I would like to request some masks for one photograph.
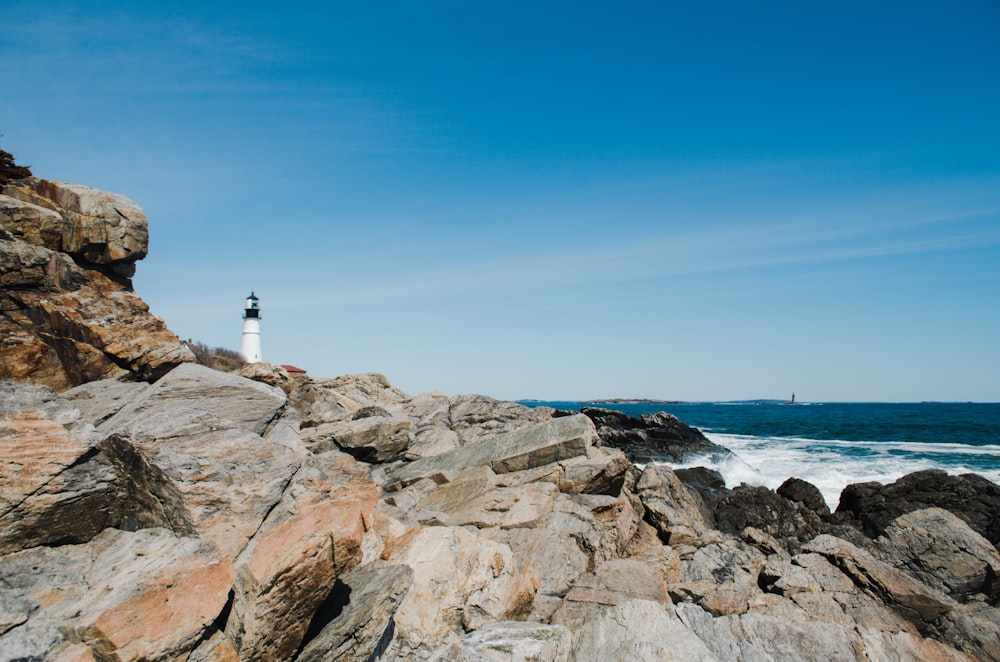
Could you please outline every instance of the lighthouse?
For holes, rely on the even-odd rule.
[[[261,362],[260,315],[259,299],[252,293],[245,301],[245,306],[243,316],[244,320],[240,353],[243,359],[250,363]]]

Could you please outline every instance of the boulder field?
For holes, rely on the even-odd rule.
[[[949,509],[958,489],[940,492],[937,504],[914,497],[911,509],[872,529],[856,511],[818,512],[801,483],[777,492],[754,486],[717,491],[708,499],[664,464],[639,468],[599,435],[592,419],[473,396],[405,395],[380,375],[287,379],[280,368],[257,365],[246,371],[262,381],[183,363],[152,383],[99,380],[57,393],[47,386],[8,381],[0,384],[0,657],[9,660],[809,660],[1000,660],[1000,554],[975,523]],[[995,487],[972,477],[948,477],[978,504],[987,503]],[[880,491],[868,484],[844,491],[873,498]],[[901,488],[882,486],[883,498],[905,499]]]
[[[635,419],[601,409],[575,414],[502,402],[479,395],[405,394],[376,373],[316,380],[261,363],[227,374],[192,363],[193,356],[131,290],[129,279],[147,247],[146,217],[127,197],[30,178],[10,182],[0,194],[0,499],[0,660],[78,662],[186,660],[192,662],[323,660],[575,661],[642,660],[1000,660],[1000,556],[997,549],[1000,487],[980,478],[921,471],[889,485],[849,485],[832,514],[814,486],[793,478],[777,489],[726,485],[716,473],[699,468],[675,471],[657,462],[726,451],[667,414]]]

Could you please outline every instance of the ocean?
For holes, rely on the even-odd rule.
[[[744,483],[776,488],[788,477],[797,477],[818,486],[832,510],[836,508],[841,490],[850,483],[873,481],[888,483],[919,469],[940,468],[952,474],[975,473],[1000,484],[1000,403],[803,403],[792,405],[784,401],[756,400],[731,402],[660,403],[521,402],[530,406],[545,406],[574,411],[589,405],[618,410],[633,416],[664,411],[699,429],[712,441],[731,450],[735,457],[721,463],[703,457],[670,467],[708,466],[721,472],[729,488]]]

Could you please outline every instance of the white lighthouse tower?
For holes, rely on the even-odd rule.
[[[245,301],[245,307],[243,316],[244,320],[240,353],[244,360],[250,363],[256,363],[261,361],[260,314],[259,300],[252,291],[250,296]]]

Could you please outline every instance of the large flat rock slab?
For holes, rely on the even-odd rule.
[[[158,432],[145,423],[165,424],[174,429],[183,421],[171,423],[168,419],[186,412],[199,412],[230,421],[242,428],[259,435],[264,433],[270,423],[277,418],[287,404],[287,397],[280,389],[230,373],[224,373],[196,364],[182,364],[158,380],[139,397],[100,424],[99,429],[106,434],[127,426],[153,436]]]
[[[585,455],[596,439],[596,432],[589,418],[583,415],[575,415],[551,420],[467,445],[439,455],[420,459],[405,465],[388,474],[385,488],[390,489],[408,485],[423,478],[431,478],[445,483],[449,476],[469,467],[488,466],[497,474],[529,469],[574,457]]]

